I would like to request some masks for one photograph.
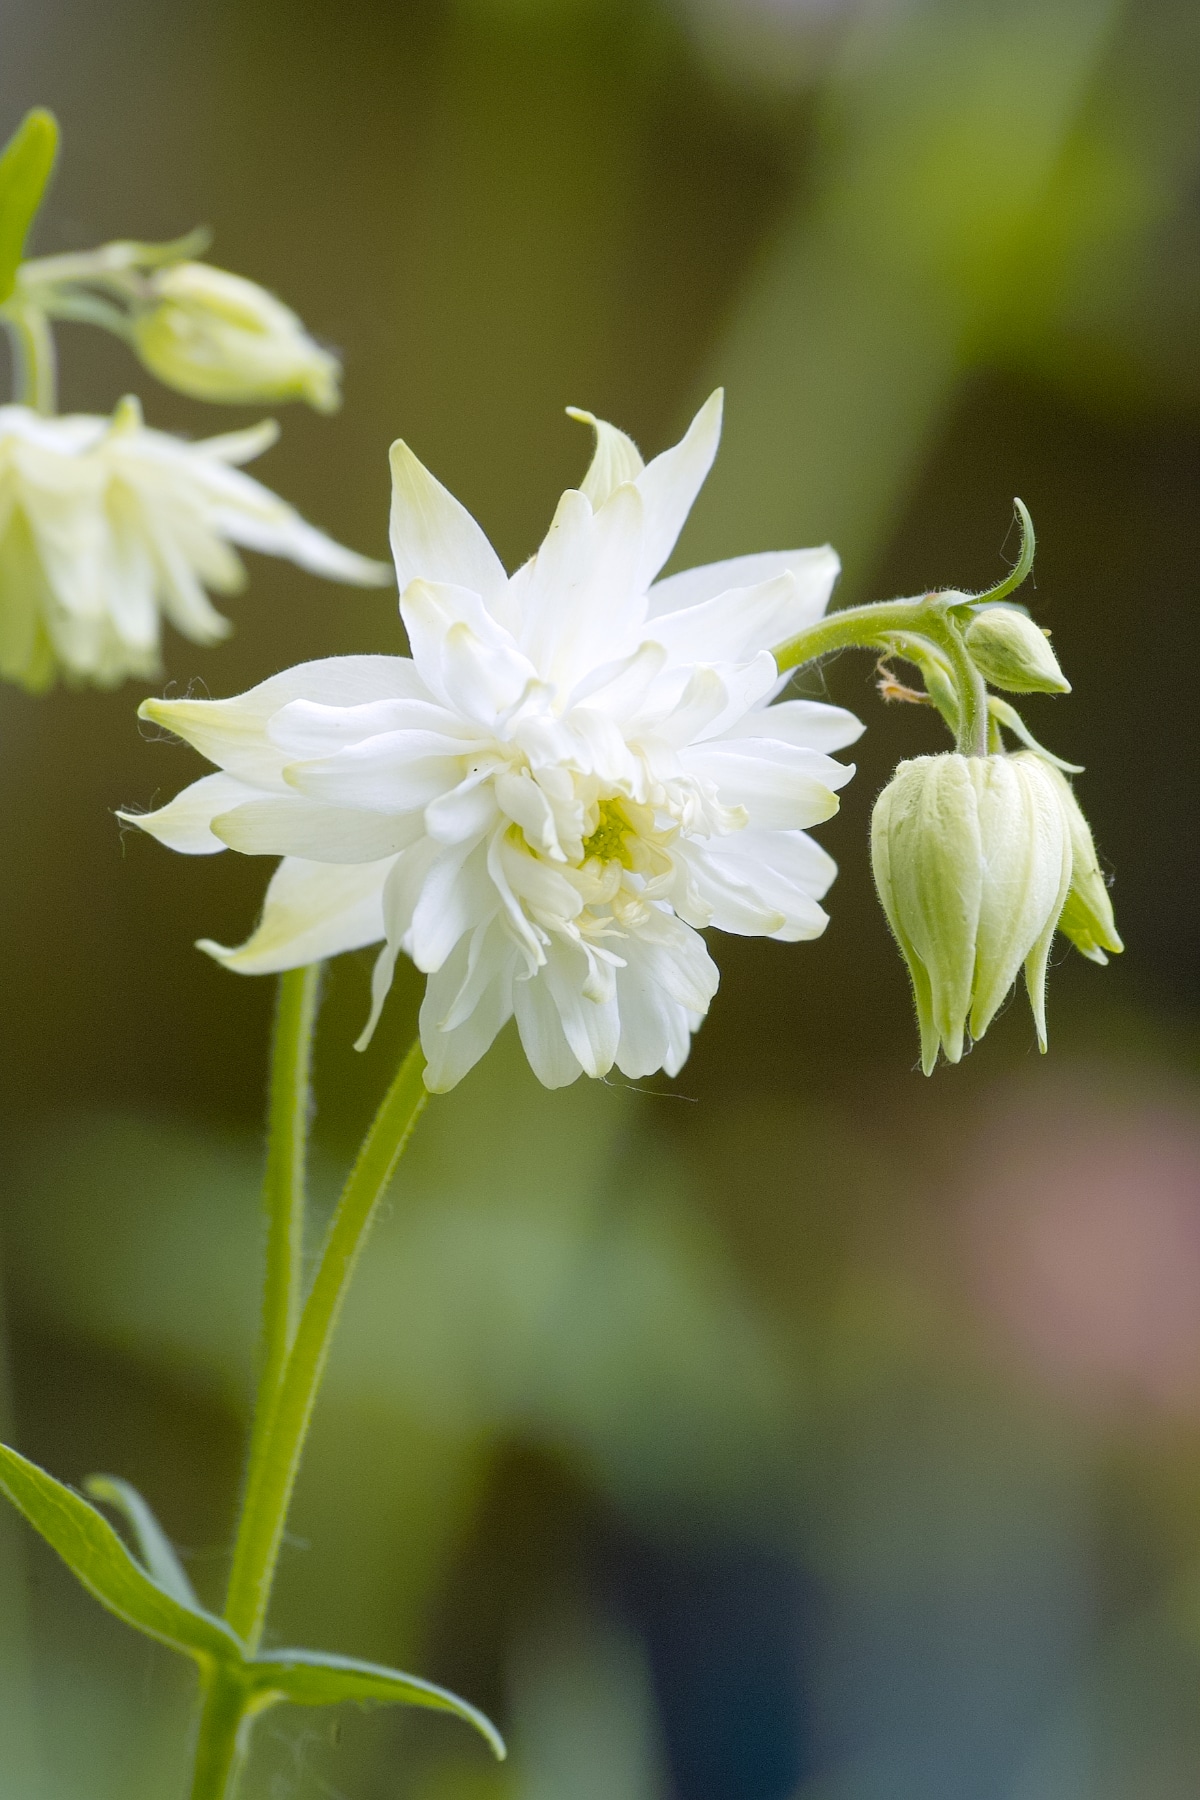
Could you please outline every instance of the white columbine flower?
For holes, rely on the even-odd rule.
[[[829,817],[852,770],[829,758],[862,730],[851,714],[807,699],[770,704],[781,685],[770,649],[824,612],[839,565],[830,548],[750,555],[656,581],[712,462],[720,430],[720,394],[702,409],[682,442],[646,466],[626,436],[596,420],[597,450],[581,490],[565,492],[542,548],[509,579],[480,527],[400,442],[393,447],[392,541],[412,657],[344,657],[299,666],[230,701],[147,701],[141,711],[187,740],[219,767],[158,812],[130,820],[180,851],[282,854],[257,931],[240,949],[202,946],[232,970],[275,972],[380,940],[369,1036],[402,950],[429,976],[420,1027],[431,1089],[451,1088],[479,1058],[514,1012],[529,1062],[548,1087],[618,1067],[631,1078],[680,1068],[719,981],[699,928],[793,940],[816,937],[828,922],[818,903],[836,869],[804,829]]]
[[[235,466],[267,449],[277,434],[273,423],[192,444],[144,426],[137,400],[127,397],[110,418],[87,416],[44,417],[24,406],[0,405],[0,676],[40,690],[61,670],[68,676],[105,685],[158,672],[162,617],[195,642],[215,643],[231,629],[209,600],[207,590],[230,595],[243,585],[246,573],[233,545],[284,557],[320,576],[357,585],[382,585],[392,579],[387,567],[349,551],[312,526],[271,491]]]

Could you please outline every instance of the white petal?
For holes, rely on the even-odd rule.
[[[836,875],[836,864],[823,850],[801,832],[748,830],[704,843],[691,843],[681,848],[696,891],[709,912],[708,924],[737,935],[765,935],[789,942],[814,938],[823,932],[829,920],[817,903]]]
[[[448,583],[471,589],[490,605],[503,597],[508,580],[502,565],[480,527],[462,505],[425,468],[402,440],[391,446],[392,497],[390,534],[400,592],[415,580]]]
[[[644,589],[639,579],[643,526],[643,503],[636,487],[621,486],[596,515],[582,493],[571,489],[562,495],[552,525],[536,555],[513,579],[511,597],[519,612],[518,640],[542,676],[571,689],[598,663],[613,660],[636,648],[639,627],[644,615]]]
[[[593,427],[596,435],[595,451],[581,489],[596,512],[607,501],[618,486],[635,481],[645,466],[637,447],[625,433],[583,409],[567,408],[568,416]]]
[[[212,833],[211,824],[214,818],[254,797],[256,791],[222,772],[201,778],[190,785],[165,806],[145,815],[120,810],[117,815],[123,822],[137,826],[174,850],[191,855],[215,854],[227,848],[226,842]]]
[[[383,936],[382,890],[391,866],[390,860],[372,864],[325,864],[287,858],[280,864],[268,888],[260,925],[243,946],[230,949],[203,939],[198,946],[229,968],[245,974],[274,973],[328,958],[376,941]]]
[[[440,969],[461,937],[496,914],[500,904],[488,874],[486,843],[468,842],[446,847],[428,869],[407,936],[413,962],[426,974]]]
[[[249,783],[275,791],[287,791],[281,772],[289,758],[267,740],[266,725],[273,714],[295,699],[318,700],[328,705],[352,706],[367,701],[407,697],[428,699],[428,694],[410,659],[384,656],[346,656],[304,663],[270,678],[242,695],[219,701],[148,699],[140,705],[137,716],[154,721],[189,743],[205,757]]]
[[[790,572],[796,582],[798,614],[802,614],[801,623],[810,623],[824,614],[840,570],[840,560],[830,545],[812,548],[755,553],[685,570],[657,582],[649,589],[649,618],[690,609],[731,590],[752,588]]]
[[[861,736],[865,727],[857,717],[845,709],[812,700],[797,699],[777,703],[746,714],[729,727],[730,737],[759,737],[829,753],[849,746]]]
[[[375,862],[396,855],[424,834],[420,811],[401,815],[323,805],[298,796],[271,796],[247,801],[213,818],[212,832],[221,843],[244,854],[281,855],[325,863]]]
[[[487,610],[479,596],[464,587],[418,579],[407,585],[401,597],[401,611],[415,662],[432,693],[453,711],[491,725],[515,706],[538,673],[510,635]]]
[[[720,439],[723,391],[718,389],[698,412],[682,441],[653,460],[636,480],[645,508],[643,550],[638,583],[644,592],[671,554],[691,507],[711,467]]]
[[[770,649],[798,631],[802,622],[794,577],[785,573],[755,587],[729,590],[692,608],[659,616],[647,625],[647,633],[666,647],[673,661],[683,663],[743,663]]]
[[[516,979],[513,984],[513,1002],[521,1042],[535,1076],[545,1087],[553,1089],[571,1085],[583,1071],[566,1038],[558,1009],[540,970],[532,979]]]
[[[305,700],[292,701],[271,717],[266,729],[271,742],[295,760],[321,758],[388,732],[415,730],[438,733],[445,739],[462,738],[464,753],[483,747],[488,740],[455,713],[431,700],[381,700],[353,706],[329,706]]]
[[[688,772],[714,782],[722,805],[746,808],[750,825],[772,830],[804,829],[831,817],[838,809],[835,791],[849,780],[855,771],[815,752],[765,740],[726,740],[695,746],[684,752],[681,760]]]
[[[441,969],[429,977],[420,1015],[420,1034],[427,1065],[424,1080],[431,1092],[444,1092],[455,1086],[488,1049],[513,1011],[512,987],[516,948],[496,921],[478,928],[469,940],[464,938]]]
[[[459,742],[432,732],[401,731],[384,733],[344,749],[332,757],[286,764],[284,776],[287,786],[308,797],[335,806],[361,807],[382,812],[405,813],[421,808],[458,785],[465,771]]]

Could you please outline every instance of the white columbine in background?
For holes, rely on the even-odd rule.
[[[513,1013],[534,1072],[550,1087],[618,1067],[632,1078],[681,1067],[719,978],[699,931],[705,927],[790,941],[818,936],[827,920],[819,905],[836,867],[805,831],[831,815],[851,770],[828,755],[858,738],[860,723],[843,710],[803,699],[770,704],[781,686],[770,650],[824,612],[839,566],[830,548],[750,555],[656,581],[716,453],[721,396],[713,396],[680,443],[647,465],[624,434],[596,420],[597,450],[581,490],[565,492],[541,550],[509,579],[480,527],[400,442],[393,447],[392,542],[412,657],[345,657],[298,666],[234,700],[146,702],[141,712],[183,737],[219,767],[158,812],[127,818],[180,851],[282,855],[258,929],[240,949],[203,945],[229,968],[252,974],[283,970],[381,940],[369,1036],[402,950],[429,976],[420,1026],[430,1088],[447,1089],[464,1076]]]
[[[111,419],[81,415],[46,417],[24,406],[0,406],[0,675],[36,690],[48,686],[56,674],[106,685],[159,671],[162,618],[195,643],[213,643],[231,629],[207,593],[232,594],[244,584],[245,572],[234,545],[286,558],[317,575],[360,586],[381,585],[391,580],[388,568],[346,549],[306,522],[294,509],[236,466],[264,451],[277,436],[273,423],[192,444],[144,426],[137,400],[122,400]]]

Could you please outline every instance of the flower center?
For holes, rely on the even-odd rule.
[[[634,829],[619,800],[613,798],[600,801],[598,807],[598,821],[595,829],[582,845],[583,861],[596,858],[603,862],[618,861],[628,870],[634,867],[629,839],[636,835]]]

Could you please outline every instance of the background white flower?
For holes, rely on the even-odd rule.
[[[681,442],[646,466],[626,436],[596,420],[597,450],[581,490],[565,492],[541,550],[509,579],[480,527],[400,442],[393,447],[392,542],[412,657],[347,657],[299,666],[230,701],[147,701],[142,708],[219,766],[161,810],[131,820],[179,851],[282,854],[258,929],[240,949],[203,945],[232,970],[275,972],[381,939],[369,1036],[402,949],[430,976],[420,1022],[430,1087],[443,1090],[461,1079],[513,1013],[534,1072],[549,1087],[618,1067],[631,1078],[680,1067],[719,981],[699,928],[793,940],[817,936],[828,922],[818,903],[836,868],[804,830],[831,815],[851,770],[828,756],[861,733],[853,715],[807,699],[770,704],[781,684],[769,649],[824,612],[839,566],[829,547],[742,557],[655,581],[711,465],[720,432],[721,395],[704,406]]]
[[[229,595],[245,584],[245,570],[233,544],[284,557],[316,574],[359,586],[382,585],[392,580],[388,567],[345,549],[311,525],[274,493],[236,467],[269,447],[277,433],[272,422],[193,444],[145,427],[137,401],[128,397],[110,419],[85,415],[45,417],[24,406],[0,406],[0,675],[37,690],[49,685],[57,671],[105,685],[158,672],[163,616],[190,640],[211,644],[231,629],[209,600],[207,590]]]

